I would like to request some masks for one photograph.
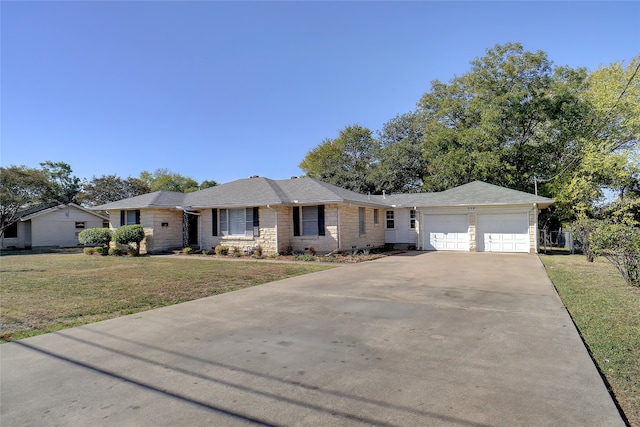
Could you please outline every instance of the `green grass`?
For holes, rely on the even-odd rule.
[[[598,259],[593,263],[587,263],[585,257],[580,255],[558,255],[554,256],[542,255],[541,259],[545,266],[548,274],[573,319],[599,370],[605,377],[612,391],[631,426],[640,426],[640,288],[631,287],[625,283],[615,268],[606,259]]]
[[[0,260],[0,343],[169,305],[245,288],[284,278],[332,268],[326,265],[317,265],[247,261],[230,262],[221,260],[187,259],[180,257],[113,257],[89,256],[82,254],[42,254],[28,255],[2,256]]]

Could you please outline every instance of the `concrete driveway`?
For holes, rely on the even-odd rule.
[[[256,425],[303,426],[371,425],[380,426],[624,426],[621,419],[575,329],[536,256],[438,252],[408,254],[335,269],[11,343],[1,346],[1,423],[3,427],[22,425],[117,426],[199,425],[216,426]]]

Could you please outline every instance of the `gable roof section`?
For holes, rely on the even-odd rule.
[[[445,207],[475,205],[500,205],[531,204],[536,203],[542,208],[550,206],[553,202],[552,199],[520,191],[498,186],[481,181],[473,181],[473,182],[440,192],[433,193],[398,194],[386,196],[386,200],[390,205],[403,206],[430,207]]]
[[[49,205],[43,205],[40,209],[36,210],[32,210],[28,213],[21,215],[20,221],[25,221],[33,219],[40,216],[45,215],[52,212],[70,207],[77,209],[95,216],[107,221],[108,217],[98,213],[85,208],[74,203],[69,203],[68,205],[62,204],[57,204],[53,206]]]
[[[129,209],[135,209],[155,207],[159,207],[174,208],[183,204],[186,195],[185,193],[166,191],[158,191],[150,193],[97,206],[90,208],[93,210]]]

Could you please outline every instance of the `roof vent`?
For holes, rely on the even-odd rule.
[[[248,177],[251,179],[253,178],[257,178],[260,176],[258,175],[253,175]]]
[[[290,180],[291,179],[298,179],[298,177],[296,176],[291,176]]]

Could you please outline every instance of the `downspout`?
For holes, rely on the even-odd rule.
[[[421,235],[420,228],[422,225],[422,213],[418,210],[416,206],[414,206],[413,209],[416,212],[416,216],[415,221],[417,221],[417,226],[415,227],[416,233],[416,248],[417,250],[421,250],[421,238],[420,240]]]
[[[539,249],[539,245],[538,226],[538,207],[537,203],[533,203],[534,217],[534,243],[535,253],[538,253]]]
[[[270,206],[271,205],[267,204],[267,208],[275,212],[275,239],[276,253],[279,253],[279,241],[278,222],[278,211]]]
[[[340,250],[341,246],[341,235],[340,216],[340,207],[338,204],[337,209],[337,246],[336,251]]]

